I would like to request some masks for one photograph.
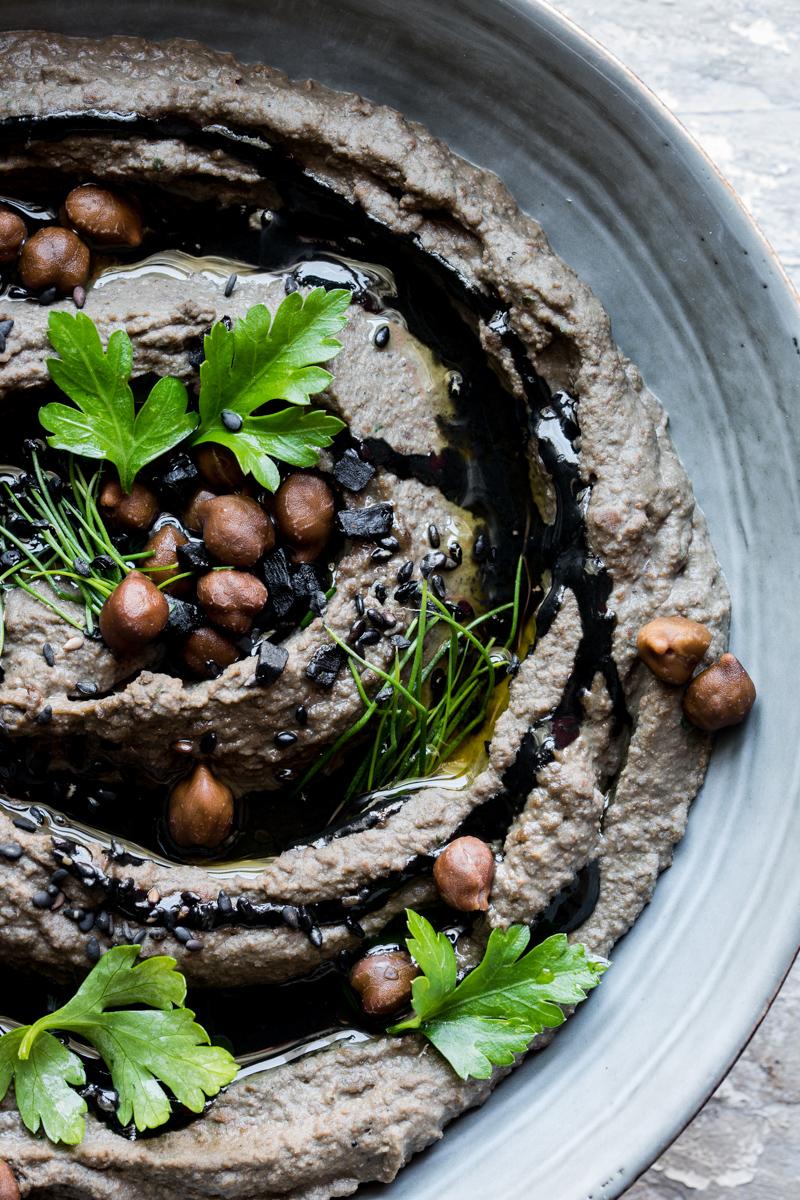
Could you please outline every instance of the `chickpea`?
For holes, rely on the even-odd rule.
[[[475,837],[463,836],[450,843],[435,861],[433,873],[435,883],[444,902],[451,907],[463,912],[484,911],[488,909],[489,896],[495,873],[495,861],[490,845]]]
[[[20,1190],[13,1171],[8,1162],[4,1160],[0,1160],[0,1200],[20,1200]]]
[[[266,551],[271,550],[275,543],[274,527],[270,518],[255,500],[243,495],[226,495],[215,497],[204,505],[202,529],[204,542],[209,552],[219,561],[237,567],[249,567],[254,565]]]
[[[72,189],[66,198],[64,208],[68,224],[90,243],[100,247],[117,247],[134,248],[139,246],[143,239],[142,221],[138,210],[130,201],[111,191],[93,184],[85,184]]]
[[[350,972],[349,979],[350,984],[360,997],[362,1008],[367,1015],[377,1017],[389,1016],[403,1009],[411,1002],[412,982],[419,972],[410,955],[402,951],[389,951],[367,954],[355,963]]]
[[[293,560],[297,562],[310,562],[322,553],[331,535],[335,512],[334,495],[327,483],[318,475],[297,473],[287,477],[276,493],[275,500],[275,515],[279,530],[289,546]]]
[[[169,606],[165,597],[150,579],[138,571],[132,571],[114,590],[102,607],[99,620],[100,631],[107,645],[117,654],[133,653],[157,638],[164,629],[169,617]]]
[[[171,581],[183,572],[177,563],[177,547],[187,544],[188,540],[184,533],[174,525],[167,523],[155,532],[144,545],[144,551],[151,553],[151,557],[142,561],[149,577],[164,592],[177,597],[185,597],[192,592],[192,580],[187,578],[178,579],[176,583]]]
[[[637,638],[637,650],[640,657],[657,677],[670,684],[682,685],[688,682],[695,668],[706,652],[711,642],[711,632],[705,625],[681,616],[658,617],[644,625],[639,631]]]
[[[234,818],[234,798],[230,788],[217,779],[208,766],[198,763],[189,776],[176,784],[170,795],[167,818],[170,835],[177,845],[201,847],[212,849],[224,842],[231,830]]]
[[[257,615],[263,608],[268,598],[267,588],[251,574],[236,570],[211,572],[201,577],[197,586],[198,601],[210,620],[216,625],[235,634],[244,634],[250,630]]]
[[[756,700],[756,689],[750,676],[735,656],[725,652],[718,661],[698,674],[689,685],[683,700],[683,707],[686,717],[697,727],[709,733],[743,722]]]
[[[211,488],[227,492],[234,491],[241,487],[244,482],[244,474],[234,454],[225,447],[217,444],[207,443],[197,447],[194,453],[198,468],[204,479]]]
[[[181,648],[181,659],[191,673],[200,678],[210,678],[230,665],[240,657],[238,649],[228,638],[209,626],[202,626],[187,636]]]
[[[208,502],[216,498],[216,493],[204,488],[200,488],[193,493],[183,514],[183,524],[191,533],[198,533],[202,531],[203,523]]]
[[[88,279],[90,266],[90,253],[88,248],[73,231],[57,227],[50,226],[38,230],[23,245],[19,259],[19,272],[22,283],[29,291],[38,292],[54,287],[62,294],[68,294],[76,288],[85,285]]]
[[[154,493],[142,483],[134,482],[130,493],[125,493],[118,481],[109,479],[103,485],[98,498],[98,506],[103,519],[112,527],[123,531],[142,532],[149,529],[159,512],[159,502]]]
[[[18,214],[7,209],[0,209],[0,264],[13,262],[17,257],[27,236],[27,228],[25,222]]]

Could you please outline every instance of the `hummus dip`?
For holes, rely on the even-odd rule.
[[[342,975],[367,946],[397,945],[397,919],[407,907],[442,911],[431,869],[443,847],[465,833],[485,840],[497,862],[487,911],[445,915],[463,969],[478,961],[491,928],[523,922],[540,938],[560,930],[603,956],[634,922],[671,859],[707,766],[710,739],[682,719],[682,692],[651,673],[636,654],[639,628],[665,613],[693,619],[711,631],[711,657],[726,648],[728,591],[659,404],[613,341],[608,316],[495,176],[467,162],[398,112],[182,41],[88,40],[33,33],[2,34],[0,193],[36,220],[30,196],[60,198],[86,180],[135,193],[158,234],[139,254],[95,259],[83,306],[104,340],[123,327],[133,342],[135,376],[172,375],[195,387],[202,335],[217,321],[316,287],[347,287],[354,296],[324,406],[342,419],[367,481],[336,502],[355,513],[390,514],[373,538],[342,536],[331,561],[334,585],[323,609],[284,635],[282,669],[265,675],[258,646],[210,678],[191,682],[166,669],[155,648],[117,656],[17,588],[7,595],[0,707],[5,746],[0,807],[0,962],[9,981],[4,1009],[47,992],[40,979],[74,984],[110,944],[139,941],[142,953],[175,955],[201,1020],[240,1054],[241,1075],[197,1120],[176,1120],[154,1138],[125,1137],[96,1086],[82,1144],[64,1151],[28,1134],[9,1098],[0,1109],[0,1156],[11,1164],[23,1196],[179,1200],[288,1196],[300,1200],[349,1195],[365,1180],[388,1181],[458,1113],[483,1101],[505,1072],[464,1083],[421,1037],[390,1038],[342,1005]],[[366,610],[377,612],[362,657],[382,670],[390,663],[425,573],[441,578],[444,595],[479,612],[509,599],[520,555],[531,579],[526,638],[509,664],[502,706],[458,767],[372,797],[340,816],[320,779],[307,805],[291,789],[357,719],[364,702],[336,647]],[[193,764],[204,762],[241,803],[239,832],[224,854],[175,854],[143,816]],[[0,295],[0,399],[10,415],[38,403],[47,378],[49,312],[75,309],[71,297],[46,306],[7,286]],[[340,450],[323,451],[319,470],[335,473]]]

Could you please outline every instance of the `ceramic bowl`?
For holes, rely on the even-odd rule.
[[[733,595],[732,645],[757,681],[759,701],[745,728],[719,739],[706,784],[693,807],[688,832],[647,910],[618,948],[607,980],[547,1049],[508,1078],[482,1109],[455,1123],[441,1143],[414,1161],[392,1185],[363,1193],[384,1200],[608,1200],[619,1195],[679,1132],[731,1065],[767,1008],[800,941],[800,710],[793,687],[800,577],[800,407],[800,321],[795,297],[778,263],[722,178],[682,128],[634,76],[551,8],[522,0],[188,0],[125,0],[3,0],[0,21],[7,28],[48,28],[87,34],[184,35],[340,88],[353,89],[417,117],[464,155],[495,170],[544,227],[556,250],[592,285],[612,315],[616,336],[670,412],[674,437],[706,513]]]

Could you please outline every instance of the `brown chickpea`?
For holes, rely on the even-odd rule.
[[[20,1200],[20,1190],[14,1173],[8,1162],[4,1160],[0,1160],[0,1200]]]
[[[310,562],[322,553],[331,535],[335,513],[334,495],[327,483],[318,475],[297,473],[287,477],[278,490],[275,497],[275,517],[281,534],[288,544],[293,560],[297,562]]]
[[[198,763],[189,776],[176,784],[170,795],[168,809],[168,824],[170,835],[175,843],[181,846],[192,846],[212,849],[224,842],[232,828],[234,816],[234,798],[230,788],[217,779],[208,766]]]
[[[67,294],[87,283],[90,266],[90,253],[88,248],[73,231],[52,226],[39,229],[23,245],[19,259],[19,273],[21,281],[29,291],[40,292],[55,287],[60,294]]]
[[[463,836],[450,843],[435,861],[433,873],[435,883],[444,902],[451,907],[463,912],[486,911],[489,905],[489,896],[495,873],[495,864],[493,852],[487,843],[473,836]]]
[[[409,955],[401,950],[368,954],[355,963],[350,972],[349,979],[350,984],[360,997],[362,1008],[367,1015],[375,1017],[387,1017],[403,1009],[410,1003],[412,991],[412,981],[420,972]]]
[[[225,447],[217,444],[207,443],[195,448],[194,455],[199,471],[208,485],[220,491],[230,492],[239,489],[244,483],[244,474],[234,454]]]
[[[245,634],[251,629],[254,619],[264,606],[268,598],[267,588],[251,574],[236,570],[212,571],[201,577],[197,586],[197,599],[211,622],[234,634]]]
[[[188,635],[182,645],[180,653],[182,661],[190,672],[199,678],[211,678],[240,658],[238,647],[222,634],[209,626],[202,626]]]
[[[639,631],[637,638],[637,649],[639,656],[657,677],[670,684],[682,685],[688,682],[694,670],[705,654],[711,642],[711,632],[705,625],[681,616],[658,617],[644,625]]]
[[[130,493],[125,493],[117,480],[108,479],[103,485],[98,498],[98,505],[101,515],[106,523],[116,529],[133,532],[142,532],[148,530],[159,513],[159,502],[154,493],[142,483],[134,482]]]
[[[202,530],[204,518],[208,502],[216,498],[216,493],[204,488],[199,488],[193,493],[183,514],[183,524],[191,533],[200,533]]]
[[[192,579],[184,578],[171,582],[176,576],[184,574],[177,562],[177,547],[187,544],[188,540],[181,530],[172,524],[168,523],[162,526],[150,537],[143,548],[144,552],[150,552],[151,556],[141,562],[151,580],[164,592],[177,597],[186,597],[192,592]]]
[[[7,209],[0,209],[0,264],[13,262],[17,257],[27,236],[27,228],[25,222],[18,214]]]
[[[274,527],[270,518],[255,500],[243,495],[223,495],[208,501],[204,506],[202,528],[204,542],[210,554],[220,562],[237,567],[249,567],[254,565],[264,553],[272,549],[275,543]]]
[[[166,598],[151,580],[138,571],[132,571],[115,589],[105,602],[101,610],[99,620],[100,631],[107,645],[117,654],[133,653],[157,638],[165,627],[169,616],[169,607]]]
[[[64,210],[68,224],[90,243],[100,247],[115,247],[136,248],[142,243],[143,231],[141,217],[136,207],[129,201],[116,193],[93,184],[85,184],[72,189],[65,199]]]
[[[746,670],[734,655],[725,652],[718,661],[698,674],[689,685],[683,700],[684,712],[693,725],[707,732],[714,732],[723,728],[741,723],[750,711],[756,699],[756,690],[752,680]]]

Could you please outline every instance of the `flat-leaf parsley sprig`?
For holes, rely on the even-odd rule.
[[[413,1016],[388,1028],[392,1035],[415,1030],[427,1037],[462,1079],[490,1077],[494,1065],[512,1065],[515,1055],[526,1051],[533,1039],[545,1029],[560,1026],[565,1020],[563,1007],[579,1004],[596,985],[609,965],[604,959],[591,956],[585,945],[569,942],[565,934],[553,935],[526,953],[531,933],[525,925],[492,930],[481,962],[458,983],[456,955],[449,939],[414,910],[406,910],[410,937],[405,944],[422,973],[412,983]]]
[[[187,986],[172,957],[158,956],[137,962],[139,946],[119,946],[111,949],[100,959],[71,1000],[61,1008],[30,1025],[19,1027],[0,1037],[0,1101],[13,1083],[17,1107],[25,1126],[35,1134],[42,1128],[50,1141],[78,1145],[85,1133],[86,1100],[74,1089],[86,1082],[83,1061],[51,1031],[73,1034],[94,1046],[109,1069],[118,1098],[117,1116],[123,1126],[133,1121],[137,1130],[155,1129],[170,1119],[171,1103],[166,1087],[178,1103],[195,1112],[202,1112],[205,1102],[233,1080],[239,1067],[225,1048],[210,1044],[209,1036],[183,1004]]]
[[[204,340],[205,358],[200,371],[199,413],[191,410],[186,385],[171,376],[159,379],[137,411],[130,383],[134,358],[130,338],[122,328],[113,332],[104,351],[97,328],[86,313],[51,312],[48,322],[49,339],[60,357],[47,360],[52,381],[73,401],[75,407],[59,402],[46,403],[38,413],[51,447],[111,463],[117,469],[122,488],[128,493],[140,469],[193,435],[192,444],[219,443],[234,453],[243,470],[271,491],[281,483],[276,460],[304,468],[316,465],[320,450],[329,446],[345,424],[327,411],[307,409],[311,397],[326,389],[333,376],[319,365],[337,355],[343,346],[333,335],[343,328],[352,296],[348,290],[315,288],[305,296],[296,291],[285,297],[272,316],[262,303],[254,306],[230,328],[218,321]],[[288,407],[266,407],[277,401],[285,401]]]

